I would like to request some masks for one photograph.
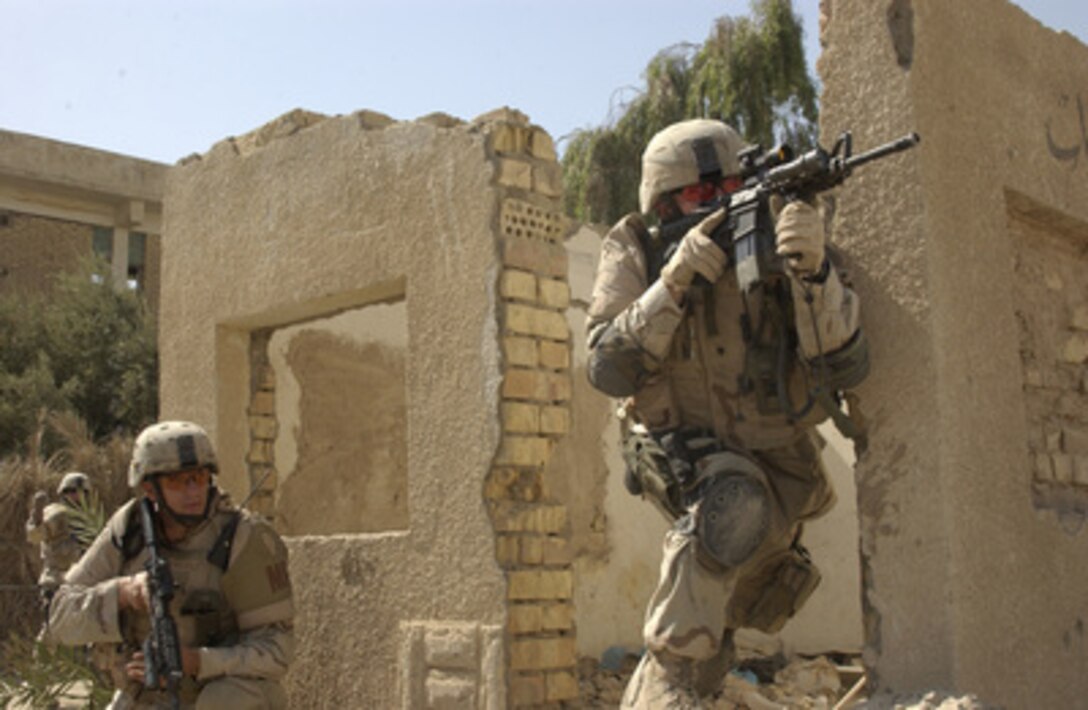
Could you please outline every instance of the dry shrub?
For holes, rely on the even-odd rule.
[[[39,549],[26,541],[25,526],[34,493],[43,490],[48,492],[51,500],[57,500],[55,492],[64,473],[77,470],[88,475],[107,515],[130,497],[126,482],[127,468],[131,453],[132,437],[116,434],[95,442],[85,423],[77,416],[67,412],[39,417],[38,426],[28,443],[26,456],[11,456],[0,461],[0,639],[7,639],[11,633],[35,635],[41,621],[38,596],[34,588],[40,569]],[[58,436],[64,445],[49,457],[43,457],[41,443],[48,431]]]
[[[0,461],[0,639],[7,638],[11,632],[27,633],[35,629],[40,619],[38,595],[34,586],[39,572],[38,549],[25,541],[25,523],[28,513],[28,503],[34,492],[41,488],[43,466],[39,463],[14,458]]]

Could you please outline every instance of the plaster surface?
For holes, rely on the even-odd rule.
[[[840,0],[822,5],[827,17],[819,66],[824,88],[821,123],[825,141],[851,127],[858,150],[913,130],[922,135],[920,148],[865,169],[840,192],[837,218],[866,308],[873,358],[873,375],[860,391],[873,425],[871,450],[857,470],[866,609],[866,660],[875,686],[902,692],[945,687],[1012,708],[1078,707],[1088,695],[1082,627],[1088,615],[1088,556],[1082,515],[1039,494],[1057,485],[1039,477],[1035,446],[1045,435],[1034,428],[1025,392],[1032,386],[1022,355],[1024,309],[1041,315],[1085,300],[1085,269],[1073,269],[1052,294],[1024,299],[1024,254],[1038,252],[1031,230],[1066,242],[1083,256],[1088,215],[1088,174],[1081,154],[1088,150],[1078,112],[1088,80],[1088,50],[1068,35],[1050,32],[1010,3],[987,0],[872,3]],[[1058,354],[1047,353],[1042,371],[1057,371]],[[1063,491],[1073,500],[1084,498],[1074,481]]]

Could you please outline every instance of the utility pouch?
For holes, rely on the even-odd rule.
[[[821,581],[820,573],[803,547],[796,544],[767,560],[756,574],[738,587],[730,606],[732,621],[736,626],[754,628],[766,633],[776,633],[799,611]]]
[[[683,495],[682,487],[669,462],[668,456],[655,438],[645,431],[630,431],[625,438],[623,445],[623,456],[626,466],[625,485],[630,494],[648,497],[653,505],[671,522],[684,514]]]

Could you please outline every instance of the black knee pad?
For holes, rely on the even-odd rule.
[[[711,563],[727,568],[737,567],[750,558],[760,546],[768,534],[771,518],[771,502],[764,484],[756,478],[742,473],[727,472],[717,475],[705,488],[695,512],[695,534],[700,544],[700,548]]]

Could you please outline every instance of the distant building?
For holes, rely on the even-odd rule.
[[[82,258],[95,254],[109,264],[110,276],[116,283],[143,291],[153,312],[158,313],[162,202],[167,165],[23,134],[0,130],[0,295],[39,293],[50,288],[55,276],[76,267]]]

